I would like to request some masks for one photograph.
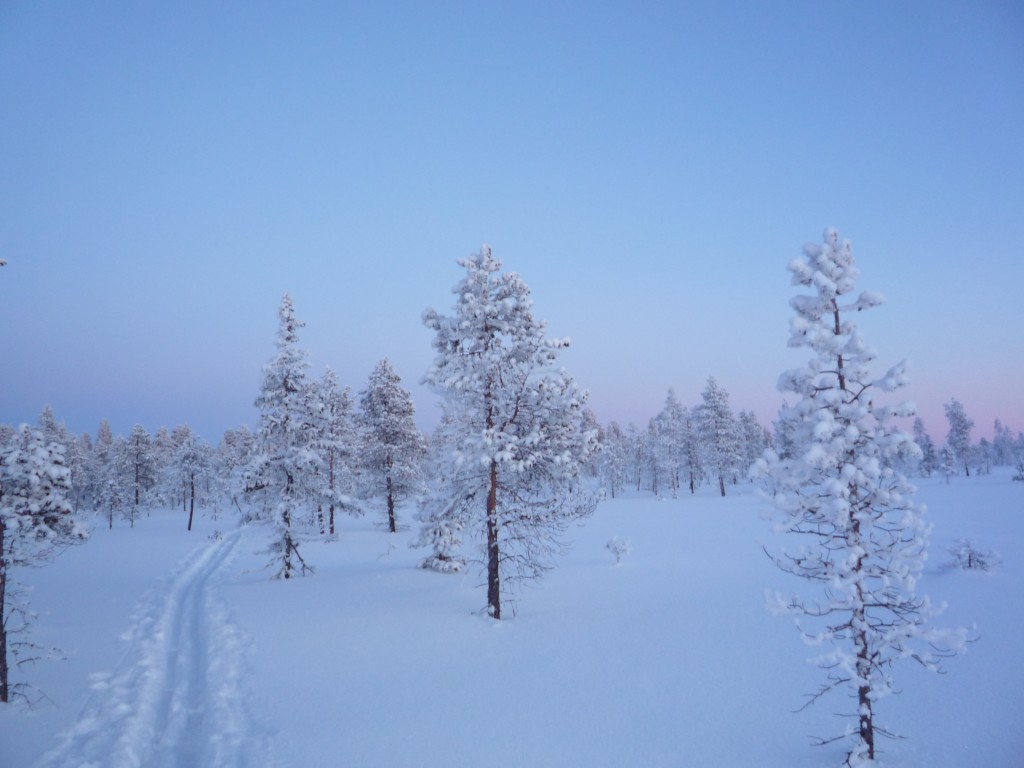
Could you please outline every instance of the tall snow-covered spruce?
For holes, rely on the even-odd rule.
[[[17,666],[33,660],[41,650],[26,637],[34,616],[22,590],[13,578],[17,569],[43,565],[68,546],[86,540],[87,531],[74,516],[70,500],[70,472],[65,462],[63,445],[46,440],[42,432],[24,424],[0,448],[0,704],[19,694],[27,698],[27,686],[11,682],[9,661]]]
[[[457,532],[465,527],[479,542],[487,576],[487,612],[500,620],[510,583],[544,574],[563,547],[561,535],[570,523],[593,512],[597,499],[581,486],[580,469],[597,448],[597,431],[587,429],[584,414],[585,395],[565,371],[555,367],[559,352],[568,346],[568,340],[545,338],[546,325],[533,317],[529,289],[517,273],[501,272],[501,263],[486,246],[478,254],[458,262],[467,274],[453,289],[456,299],[454,315],[442,315],[428,308],[423,323],[435,333],[433,345],[438,355],[423,380],[442,396],[443,421],[436,440],[449,448],[433,493],[424,499],[418,516],[424,525],[421,540],[452,544],[452,536],[436,536],[437,531]]]
[[[304,324],[296,318],[291,297],[285,293],[280,306],[277,353],[264,368],[261,391],[256,400],[259,416],[256,454],[252,457],[246,480],[246,490],[250,492],[263,491],[271,507],[273,533],[268,552],[272,557],[270,565],[276,568],[276,577],[286,579],[312,570],[299,551],[302,530],[312,516],[312,509],[319,499],[316,479],[322,468],[322,457],[317,446],[317,427],[320,409],[316,388],[308,380],[306,354],[298,345],[298,331]]]
[[[790,347],[806,347],[814,354],[807,366],[782,373],[779,390],[795,397],[795,404],[783,407],[779,417],[794,443],[787,459],[769,450],[754,469],[773,487],[776,531],[800,537],[800,548],[771,554],[780,568],[819,586],[814,597],[776,595],[773,607],[783,614],[794,615],[807,643],[826,649],[815,660],[828,676],[808,704],[834,690],[847,690],[854,703],[846,731],[819,743],[848,742],[847,766],[874,764],[877,734],[890,735],[875,719],[878,700],[897,689],[890,670],[896,661],[909,657],[936,671],[942,659],[963,649],[965,631],[936,629],[930,625],[937,612],[927,598],[916,595],[916,584],[924,563],[928,529],[922,518],[923,508],[912,500],[915,489],[895,467],[919,452],[910,435],[892,425],[893,418],[913,415],[913,405],[884,406],[877,398],[905,384],[904,364],[897,365],[880,378],[872,378],[868,367],[876,355],[864,342],[848,315],[880,305],[884,299],[868,291],[849,301],[858,274],[850,243],[828,228],[822,244],[806,244],[803,257],[789,263],[793,284],[811,290],[793,297]]]

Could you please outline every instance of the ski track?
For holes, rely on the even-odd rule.
[[[124,636],[130,648],[114,673],[93,675],[92,692],[77,723],[61,737],[60,743],[43,758],[38,768],[241,768],[274,765],[265,728],[257,726],[248,712],[243,684],[246,639],[230,619],[225,603],[216,588],[216,578],[230,558],[242,531],[236,531],[200,550],[177,570],[167,585],[151,595],[135,613],[131,629]]]

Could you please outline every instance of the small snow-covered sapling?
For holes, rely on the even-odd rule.
[[[623,558],[631,553],[632,549],[629,540],[625,540],[615,536],[610,539],[606,545],[606,549],[613,553],[618,564]]]

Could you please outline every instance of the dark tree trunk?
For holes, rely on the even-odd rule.
[[[7,578],[6,574],[8,565],[5,553],[5,525],[0,521],[0,702],[5,703],[9,701],[9,675],[7,655],[6,610],[5,603]]]
[[[195,491],[195,485],[194,474],[190,481],[191,495],[189,511],[188,525],[187,530],[191,532],[192,528],[194,511]]]
[[[293,550],[293,543],[291,538],[290,523],[290,514],[286,507],[281,513],[282,527],[284,532],[283,539],[281,543],[283,560],[281,574],[284,579],[290,579],[292,574],[292,562],[291,558]]]
[[[389,526],[389,530],[391,533],[395,533],[397,529],[396,525],[395,508],[392,477],[389,474],[386,479],[387,495],[387,506]]]
[[[334,483],[334,471],[335,453],[332,448],[329,452],[329,484],[332,500],[329,506],[328,522],[329,534],[332,538],[335,534],[335,507],[333,499]]]
[[[720,474],[719,479],[720,493],[723,498],[726,494],[724,476]]]
[[[500,587],[498,527],[497,512],[497,462],[492,459],[490,465],[489,491],[487,501],[487,541],[488,563],[488,613],[495,619],[501,619]]]

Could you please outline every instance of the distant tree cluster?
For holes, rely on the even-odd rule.
[[[920,456],[904,468],[910,473],[925,478],[938,473],[948,478],[961,473],[965,476],[989,474],[993,467],[1019,467],[1024,461],[1024,432],[1015,433],[997,418],[993,426],[993,439],[981,438],[973,444],[970,437],[975,422],[969,418],[964,407],[956,398],[944,405],[948,428],[945,440],[937,445],[927,432],[922,419],[917,416],[913,423],[913,438],[920,451]]]
[[[597,461],[597,472],[603,486],[611,497],[617,497],[627,487],[661,496],[677,497],[681,489],[686,489],[692,494],[707,481],[716,485],[721,495],[726,496],[726,487],[746,480],[749,469],[770,444],[771,436],[751,411],[743,410],[734,414],[729,402],[729,395],[712,376],[707,382],[699,403],[689,408],[681,404],[673,389],[669,389],[663,409],[648,422],[645,430],[631,423],[624,429],[616,422],[611,423],[601,437],[602,450]]]

